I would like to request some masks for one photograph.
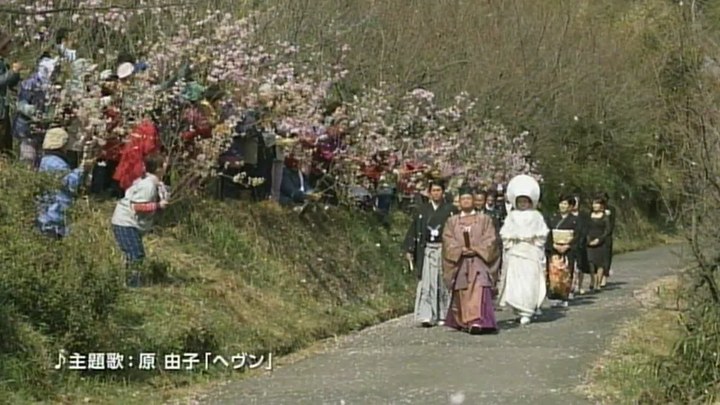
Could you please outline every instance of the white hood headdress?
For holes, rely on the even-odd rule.
[[[521,196],[529,197],[532,202],[534,208],[537,207],[540,196],[540,187],[538,182],[530,176],[526,175],[517,175],[508,183],[506,197],[507,201],[511,204],[514,209],[516,209],[516,199]]]
[[[533,240],[543,242],[549,231],[541,213],[534,209],[523,211],[516,210],[516,201],[517,197],[524,196],[530,198],[533,204],[533,208],[536,207],[540,197],[540,187],[537,181],[532,177],[525,175],[520,175],[515,177],[508,183],[506,197],[515,209],[508,213],[507,217],[500,231],[501,238],[504,240],[524,240],[528,241]]]

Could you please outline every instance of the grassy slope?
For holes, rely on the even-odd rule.
[[[668,355],[681,335],[681,327],[678,321],[678,312],[674,309],[677,303],[677,278],[669,277],[657,281],[644,289],[642,294],[638,296],[645,309],[641,316],[628,322],[620,331],[614,340],[608,353],[594,367],[589,375],[590,383],[583,388],[585,393],[601,403],[612,404],[630,404],[644,399],[645,403],[653,403],[654,393],[663,390],[655,373],[657,362]]]
[[[107,317],[97,326],[85,324],[83,306],[62,330],[48,331],[36,314],[65,304],[54,303],[20,306],[12,320],[20,323],[18,337],[25,331],[35,337],[36,362],[54,362],[59,347],[79,350],[120,352],[129,355],[140,352],[214,352],[223,354],[272,352],[281,356],[320,339],[352,331],[408,311],[412,303],[413,277],[403,273],[398,246],[405,219],[398,216],[393,229],[387,232],[369,216],[336,209],[311,213],[306,217],[262,204],[204,202],[200,208],[176,207],[164,217],[165,227],[147,239],[153,284],[137,291],[120,290],[102,302],[108,307]],[[0,204],[25,210],[2,228],[4,236],[13,234],[18,247],[29,253],[6,272],[16,276],[0,277],[0,302],[4,300],[3,291],[14,291],[9,300],[37,301],[31,286],[38,283],[25,268],[44,267],[43,275],[59,282],[42,286],[76,303],[100,291],[112,290],[121,277],[120,262],[108,225],[113,204],[77,203],[72,237],[54,246],[65,254],[48,268],[38,264],[49,241],[40,239],[25,227],[32,215],[32,207],[19,208],[30,192],[4,197]],[[141,386],[108,385],[96,379],[80,380],[70,371],[60,380],[54,373],[32,377],[22,363],[10,368],[9,363],[0,363],[0,391],[16,391],[18,401],[34,391],[40,395],[66,394],[70,403],[98,392],[106,401]],[[203,375],[178,372],[174,374],[124,374],[129,380],[150,383],[153,388],[152,400],[171,389],[218,376],[218,372]],[[109,283],[87,283],[84,291],[72,290],[85,271],[110,275]],[[4,178],[27,178],[27,172],[3,166]],[[104,328],[81,340],[78,335],[67,330]],[[22,349],[3,353],[4,359],[25,358]],[[19,250],[6,249],[0,256],[19,254]],[[31,384],[14,384],[26,378]],[[79,257],[92,262],[81,265]]]

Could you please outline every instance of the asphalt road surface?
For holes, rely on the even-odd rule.
[[[613,276],[606,290],[599,294],[584,296],[573,301],[569,308],[547,308],[539,320],[526,327],[519,327],[509,310],[498,312],[501,330],[497,335],[473,336],[441,327],[427,329],[415,327],[412,316],[404,316],[340,339],[338,344],[308,358],[264,374],[229,384],[205,398],[201,403],[216,404],[452,404],[591,404],[575,391],[581,385],[589,367],[605,350],[616,327],[640,309],[632,293],[658,278],[671,274],[680,267],[679,248],[659,247],[648,250],[617,256],[613,264]]]

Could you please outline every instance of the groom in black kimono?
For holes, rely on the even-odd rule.
[[[426,327],[444,323],[449,305],[449,293],[443,281],[442,274],[442,240],[443,228],[448,218],[457,212],[453,204],[447,202],[444,197],[445,187],[440,181],[430,182],[429,189],[430,198],[428,202],[421,204],[413,217],[413,221],[409,228],[405,238],[404,247],[407,260],[414,269],[419,281],[417,292],[415,308],[415,320]]]

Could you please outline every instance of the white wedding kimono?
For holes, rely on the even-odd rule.
[[[546,278],[545,274],[546,262],[544,247],[549,230],[541,213],[534,209],[524,210],[510,210],[500,231],[504,250],[503,263],[503,275],[504,281],[501,292],[500,305],[512,307],[521,317],[532,317],[542,304],[546,295]]]

